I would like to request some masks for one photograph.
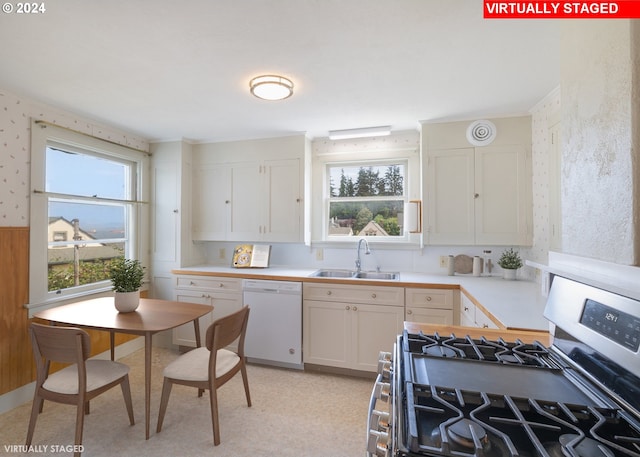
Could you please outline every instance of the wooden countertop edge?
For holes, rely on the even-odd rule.
[[[462,286],[460,286],[461,293],[464,293],[467,298],[478,308],[500,329],[507,329],[507,327],[500,321],[475,298],[467,289]]]
[[[171,270],[173,274],[219,277],[226,277],[247,279],[291,281],[298,282],[306,282],[332,284],[363,285],[368,285],[392,287],[403,287],[460,290],[459,284],[426,283],[420,282],[421,283],[398,280],[373,280],[359,279],[337,278],[323,278],[304,276],[292,276],[257,273],[251,273],[251,269],[246,269],[236,272],[207,272],[184,269]]]
[[[459,337],[468,335],[473,338],[485,337],[490,340],[502,337],[505,341],[511,341],[519,339],[526,343],[531,343],[537,341],[546,346],[550,346],[552,342],[552,335],[548,332],[536,330],[491,329],[470,327],[427,324],[405,321],[404,328],[410,333],[418,333],[421,331],[426,334],[438,333],[443,336],[453,334]]]

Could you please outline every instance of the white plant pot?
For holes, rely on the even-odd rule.
[[[516,280],[516,276],[517,270],[515,269],[504,269],[503,272],[503,278],[506,280]]]
[[[140,290],[132,292],[115,292],[114,299],[115,308],[120,312],[132,312],[136,310],[139,304],[140,298]]]

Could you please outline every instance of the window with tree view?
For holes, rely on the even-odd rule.
[[[329,216],[327,232],[329,237],[365,236],[370,237],[403,237],[403,211],[406,195],[405,188],[406,162],[398,161],[392,163],[329,164],[327,168],[329,183]]]

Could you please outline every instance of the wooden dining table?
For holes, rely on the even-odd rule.
[[[121,333],[145,336],[145,437],[149,440],[150,420],[151,373],[152,336],[157,333],[174,328],[193,321],[197,347],[201,345],[199,319],[213,310],[213,306],[200,304],[154,299],[141,298],[138,308],[134,312],[122,313],[116,310],[113,297],[94,298],[52,308],[35,313],[32,317],[49,321],[53,324],[57,324],[88,328],[110,332],[110,343],[111,359],[114,360],[115,352],[114,344],[115,340],[114,333]]]

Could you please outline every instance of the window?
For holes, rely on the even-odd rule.
[[[404,204],[406,200],[405,185],[406,161],[394,161],[389,163],[373,162],[351,163],[327,163],[327,175],[329,181],[328,214],[327,236],[330,238],[355,236],[404,237]]]
[[[146,224],[143,220],[142,200],[144,172],[148,160],[146,154],[43,123],[32,123],[32,184],[33,190],[31,212],[30,293],[32,305],[69,297],[110,290],[109,267],[113,259],[120,257],[141,259],[142,246],[137,235]]]
[[[313,243],[350,247],[360,237],[367,236],[370,242],[393,249],[402,246],[413,248],[422,245],[422,233],[409,231],[410,227],[406,227],[405,219],[412,220],[405,214],[408,202],[422,200],[421,177],[422,164],[420,152],[420,134],[416,131],[396,132],[385,138],[367,138],[338,141],[314,140],[312,144],[311,188],[307,199],[310,203],[311,232],[308,239]]]

